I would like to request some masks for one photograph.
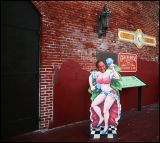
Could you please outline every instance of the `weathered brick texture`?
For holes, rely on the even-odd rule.
[[[48,128],[50,120],[54,121],[53,116],[53,104],[54,98],[53,87],[55,82],[54,79],[56,71],[59,70],[63,62],[71,59],[75,61],[81,65],[83,69],[89,71],[95,68],[96,54],[97,50],[109,51],[113,51],[117,53],[122,52],[127,52],[137,54],[138,58],[148,61],[153,61],[158,62],[159,48],[159,1],[32,1],[32,2],[41,14],[41,30],[40,57],[40,128]],[[118,28],[134,31],[138,29],[142,30],[144,34],[156,37],[157,45],[156,47],[152,47],[146,46],[142,49],[138,49],[134,44],[120,41],[118,39]],[[110,28],[105,37],[101,39],[98,38],[97,31],[98,22],[97,17],[100,12],[105,3],[112,13],[112,16],[110,22]]]

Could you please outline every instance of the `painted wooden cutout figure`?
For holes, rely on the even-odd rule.
[[[105,136],[108,138],[114,138],[117,134],[116,129],[117,131],[118,120],[120,119],[121,109],[120,99],[119,94],[119,90],[121,90],[121,87],[119,83],[120,77],[120,69],[117,65],[113,64],[113,59],[109,58],[107,59],[106,60],[106,64],[102,61],[97,61],[96,65],[97,69],[97,70],[91,72],[90,76],[89,77],[89,83],[90,87],[88,91],[92,94],[91,99],[92,101],[90,109],[90,121],[91,119],[90,128],[91,136],[94,138],[100,138],[101,136]],[[107,63],[108,68],[107,70],[106,65]]]

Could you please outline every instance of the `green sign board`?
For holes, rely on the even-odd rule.
[[[146,84],[136,77],[134,76],[122,76],[120,82],[122,86],[122,88],[136,87],[141,86],[146,86]]]

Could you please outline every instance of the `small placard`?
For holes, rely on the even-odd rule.
[[[121,72],[136,72],[137,70],[137,55],[136,54],[126,53],[119,53],[118,56],[118,64],[121,69]]]
[[[120,83],[122,87],[123,88],[136,87],[142,86],[146,86],[146,84],[136,77],[134,76],[122,76],[120,82]]]

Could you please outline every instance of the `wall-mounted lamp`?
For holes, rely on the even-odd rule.
[[[109,22],[111,15],[111,13],[106,6],[106,4],[103,8],[103,9],[102,13],[98,16],[98,37],[101,38],[101,37],[106,35],[106,31],[109,27]]]

